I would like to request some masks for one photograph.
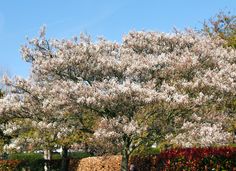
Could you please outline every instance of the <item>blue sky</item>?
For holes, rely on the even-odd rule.
[[[102,36],[110,40],[121,41],[123,35],[132,30],[138,30],[170,32],[174,26],[179,29],[183,29],[189,27],[199,28],[204,20],[209,18],[221,10],[230,11],[234,14],[236,13],[236,0],[82,0],[7,0],[0,0],[0,73],[7,70],[12,76],[17,75],[27,78],[30,71],[30,65],[23,61],[19,52],[20,46],[26,43],[26,35],[30,38],[37,36],[39,29],[42,25],[46,25],[47,29],[47,37],[60,38],[70,38],[84,32],[89,33],[94,39],[98,36]]]

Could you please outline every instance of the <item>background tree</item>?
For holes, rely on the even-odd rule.
[[[83,135],[82,132],[89,133],[91,124],[87,124],[82,116],[78,112],[78,108],[72,108],[72,106],[63,107],[63,103],[60,103],[62,97],[58,96],[56,89],[51,89],[51,86],[59,86],[56,84],[47,84],[46,86],[38,82],[37,83],[31,80],[27,80],[20,78],[16,78],[11,80],[6,77],[4,79],[6,86],[11,87],[10,91],[1,101],[1,113],[3,118],[5,118],[6,124],[5,133],[13,137],[11,145],[9,144],[10,148],[18,148],[24,145],[22,148],[30,146],[34,149],[37,148],[43,148],[45,153],[45,159],[50,161],[51,157],[50,153],[52,150],[61,146],[63,150],[63,154],[62,167],[65,168],[68,151],[72,144],[79,143]],[[51,98],[57,98],[58,103],[50,103],[55,101]],[[88,119],[89,115],[87,115]]]
[[[13,137],[4,134],[3,129],[1,126],[0,131],[0,153],[3,154],[4,154],[4,149],[3,149],[5,145],[9,143],[11,138]],[[0,99],[3,99],[6,94],[8,93],[9,89],[6,85],[5,87],[0,81]],[[0,71],[0,75],[2,78],[5,74],[6,75],[10,76],[10,72],[5,68],[2,65],[0,68],[1,68]],[[6,121],[6,119],[4,118],[0,118],[0,124],[4,124]]]
[[[226,41],[226,45],[231,47],[236,48],[236,15],[230,12],[222,12],[224,11],[220,12],[213,17],[207,21],[204,22],[202,31],[212,37],[219,37]],[[228,106],[230,106],[234,111],[235,109],[235,101],[233,97],[231,102],[228,102]],[[234,131],[236,136],[236,120],[234,120],[232,124],[232,128]]]
[[[236,15],[232,14],[229,11],[228,13],[224,12],[220,12],[214,17],[213,17],[207,21],[204,22],[202,31],[214,37],[214,36],[218,36],[226,41],[226,45],[231,47],[236,48]]]

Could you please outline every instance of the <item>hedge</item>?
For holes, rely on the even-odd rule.
[[[225,147],[215,148],[211,147],[209,148],[193,148],[177,149],[173,149],[167,150],[158,154],[149,155],[143,156],[137,155],[130,158],[129,164],[134,164],[138,171],[184,171],[182,170],[189,171],[197,171],[201,170],[205,171],[212,170],[219,170],[236,171],[236,147]],[[70,171],[91,171],[89,170],[98,171],[119,171],[120,169],[121,156],[107,156],[105,157],[95,157],[85,158],[81,160],[76,160],[70,161],[70,166],[74,166]]]
[[[16,160],[0,160],[0,171],[11,171],[15,170],[20,163],[22,161]]]
[[[236,147],[210,147],[208,148],[198,148],[170,149],[160,153],[161,154],[157,154],[142,156],[132,156],[129,162],[135,165],[138,171],[195,171],[202,170],[204,171],[213,170],[217,171],[224,170],[236,171]],[[81,159],[71,159],[67,162],[70,162],[69,169],[71,171],[91,171],[89,170],[98,171],[119,171],[120,169],[121,156],[120,155],[116,156],[92,157]],[[0,160],[0,171],[8,171],[17,170],[21,171],[23,167],[24,168],[29,168],[35,171],[42,171],[45,161],[41,159],[38,160]],[[46,163],[50,166],[50,170],[56,171],[59,170],[61,164],[61,160],[51,160]]]
[[[131,158],[131,162],[140,170],[145,171],[150,171],[154,170],[163,171],[167,170],[174,171],[181,171],[183,170],[188,171],[211,170],[229,170],[236,171],[236,147],[210,147],[208,148],[195,148],[173,149],[167,150],[159,154],[140,157],[141,156],[135,156]]]

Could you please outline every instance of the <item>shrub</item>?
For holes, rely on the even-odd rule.
[[[39,159],[37,160],[27,160],[23,161],[19,164],[15,170],[18,171],[22,171],[23,167],[24,169],[26,168],[30,170],[36,171],[40,171],[44,170],[45,163],[48,166],[49,170],[54,171],[59,171],[60,169],[61,164],[61,160],[47,160]]]
[[[30,169],[34,171],[39,171],[44,170],[45,163],[49,167],[51,171],[59,171],[61,166],[61,157],[59,153],[53,153],[52,158],[52,160],[48,161],[43,159],[43,154],[41,153],[16,153],[14,154],[10,154],[8,158],[18,160],[19,162],[16,169],[14,170],[19,171],[20,171],[23,169]],[[89,155],[88,153],[78,152],[70,152],[68,158],[69,156],[68,161],[69,163],[69,158],[79,159],[87,157],[89,157]],[[0,166],[0,171],[9,171],[5,169],[1,170],[1,167]],[[7,159],[6,161],[8,161]],[[9,161],[11,161],[10,159]]]
[[[203,170],[236,170],[236,147],[222,147],[218,148],[210,147],[208,148],[193,148],[175,149],[171,149],[163,152],[157,155],[152,155],[141,157],[137,156],[132,158],[131,163],[135,164],[139,169],[144,171],[147,170],[173,170],[177,171],[188,170],[194,171]]]
[[[181,171],[186,170],[184,171],[215,170],[225,170],[236,171],[236,147],[210,147],[206,148],[185,148],[181,149],[179,148],[167,150],[162,152],[158,154],[146,155],[136,155],[131,157],[129,164],[134,164],[139,171]],[[121,156],[112,157],[112,156],[102,157],[97,157],[87,158],[82,160],[74,159],[70,160],[70,170],[84,170],[98,170],[107,171],[112,170],[116,171],[120,170],[120,164]]]
[[[69,169],[71,171],[120,171],[121,155],[111,155],[113,156],[92,157],[81,159],[72,159],[70,160]]]
[[[88,153],[84,152],[73,152],[69,153],[69,158],[78,159],[80,159],[88,157],[92,157],[92,155]]]
[[[10,171],[15,170],[18,165],[19,165],[21,161],[15,160],[0,160],[0,171]]]
[[[13,160],[34,160],[43,159],[43,154],[39,153],[13,153],[9,155],[8,158],[8,159]]]

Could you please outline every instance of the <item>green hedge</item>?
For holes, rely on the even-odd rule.
[[[20,164],[19,164],[15,170],[16,171],[22,171],[24,169],[28,169],[34,171],[42,171],[44,170],[44,166],[47,165],[49,170],[52,171],[60,171],[61,161],[62,160],[51,160],[49,161],[41,159],[37,159],[39,160],[22,160]]]
[[[7,158],[7,159],[12,160],[36,160],[43,159],[43,154],[41,153],[12,153],[14,154],[9,154]],[[87,157],[90,157],[91,155],[91,154],[83,152],[70,152],[72,153],[68,153],[68,158],[79,159]],[[61,159],[61,155],[58,153],[53,153],[52,155],[52,159],[55,160]]]
[[[83,152],[73,152],[69,153],[69,158],[78,159],[87,158],[85,157],[89,157],[93,156],[89,153]]]
[[[39,153],[12,153],[14,154],[9,154],[8,159],[11,160],[36,160],[43,159],[43,154]]]

